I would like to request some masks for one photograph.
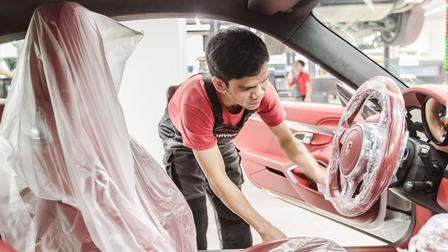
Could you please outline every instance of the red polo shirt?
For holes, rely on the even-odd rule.
[[[184,82],[177,90],[169,102],[169,113],[171,121],[176,128],[182,135],[184,146],[192,149],[201,150],[208,149],[217,144],[217,140],[213,133],[214,122],[214,118],[212,110],[212,106],[205,89],[204,83],[201,75],[195,75]],[[269,83],[259,106],[255,111],[267,125],[271,127],[279,124],[285,119],[286,115],[275,88]],[[244,110],[237,114],[231,114],[224,105],[222,109],[223,113],[224,125],[236,126],[240,120]]]
[[[310,82],[310,78],[309,74],[302,72],[299,74],[295,75],[293,79],[290,84],[291,86],[298,83],[300,91],[302,96],[306,96],[306,82]]]

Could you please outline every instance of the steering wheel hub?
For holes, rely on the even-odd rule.
[[[346,137],[340,153],[340,167],[342,174],[346,175],[350,174],[353,170],[358,162],[362,150],[363,140],[363,129],[358,123],[351,128]]]

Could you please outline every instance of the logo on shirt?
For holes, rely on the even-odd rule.
[[[216,134],[217,139],[228,138],[232,138],[237,136],[239,134],[237,133],[225,133],[221,134]]]

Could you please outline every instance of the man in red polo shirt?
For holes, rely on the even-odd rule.
[[[294,98],[304,101],[309,102],[311,101],[311,83],[309,74],[303,72],[303,69],[305,65],[304,61],[300,60],[298,60],[295,65],[295,70],[296,74],[292,80],[293,81],[289,82],[289,72],[286,72],[285,77],[286,88],[288,89],[288,90],[292,88],[292,94]]]
[[[284,120],[286,115],[275,89],[269,81],[267,64],[270,57],[262,40],[249,30],[242,28],[230,28],[219,31],[210,38],[206,50],[206,58],[210,73],[199,74],[189,78],[179,86],[169,101],[166,111],[159,125],[159,134],[163,140],[165,151],[164,162],[168,173],[185,197],[193,213],[197,234],[198,250],[207,249],[206,233],[208,222],[206,206],[206,194],[209,196],[218,216],[218,225],[223,248],[244,248],[252,245],[250,225],[259,233],[263,241],[270,241],[286,237],[284,234],[265,219],[251,206],[241,191],[243,177],[238,152],[233,141],[252,113],[257,113],[270,128],[288,158],[302,167],[306,175],[316,182],[323,184],[326,174],[325,169],[319,166],[303,144],[295,140]]]

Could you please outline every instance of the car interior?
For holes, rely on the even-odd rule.
[[[288,125],[295,138],[304,144],[318,163],[329,170],[326,185],[316,184],[306,177],[301,168],[288,160],[259,116],[253,114],[235,141],[242,157],[242,167],[250,183],[289,203],[354,229],[384,242],[385,246],[368,247],[360,246],[343,248],[329,240],[314,238],[315,244],[332,247],[334,251],[393,251],[423,247],[418,239],[425,240],[424,231],[435,237],[432,246],[448,249],[448,219],[448,131],[446,74],[441,82],[419,85],[408,81],[362,51],[349,41],[345,32],[337,31],[342,26],[355,31],[375,30],[378,24],[397,23],[392,28],[382,29],[378,34],[390,50],[416,41],[416,33],[403,38],[397,35],[404,24],[420,21],[422,10],[430,1],[407,4],[403,1],[247,0],[220,0],[80,1],[65,3],[61,1],[19,1],[5,0],[0,3],[1,43],[25,39],[25,50],[17,61],[12,82],[2,78],[0,85],[0,121],[0,148],[5,154],[0,161],[3,196],[9,200],[1,205],[7,209],[0,215],[1,251],[21,251],[31,247],[45,251],[60,246],[77,250],[99,250],[112,251],[119,246],[126,246],[133,251],[194,251],[194,234],[185,200],[154,159],[129,133],[117,96],[123,72],[123,63],[128,58],[141,38],[141,34],[116,23],[121,21],[162,18],[210,19],[244,26],[265,34],[268,47],[281,45],[313,62],[336,79],[337,103],[308,103],[282,99]],[[345,5],[372,8],[372,3],[379,10],[393,6],[390,14],[375,21],[344,21],[338,26],[323,17],[331,7],[340,8]],[[275,243],[259,244],[245,251],[268,251],[286,244],[306,249],[305,240],[292,238]],[[32,232],[25,232],[32,222],[37,228]],[[11,219],[23,224],[10,227]],[[106,235],[115,231],[114,242]],[[155,235],[144,238],[148,232]],[[129,174],[123,167],[134,171]],[[277,42],[267,42],[271,37]]]

